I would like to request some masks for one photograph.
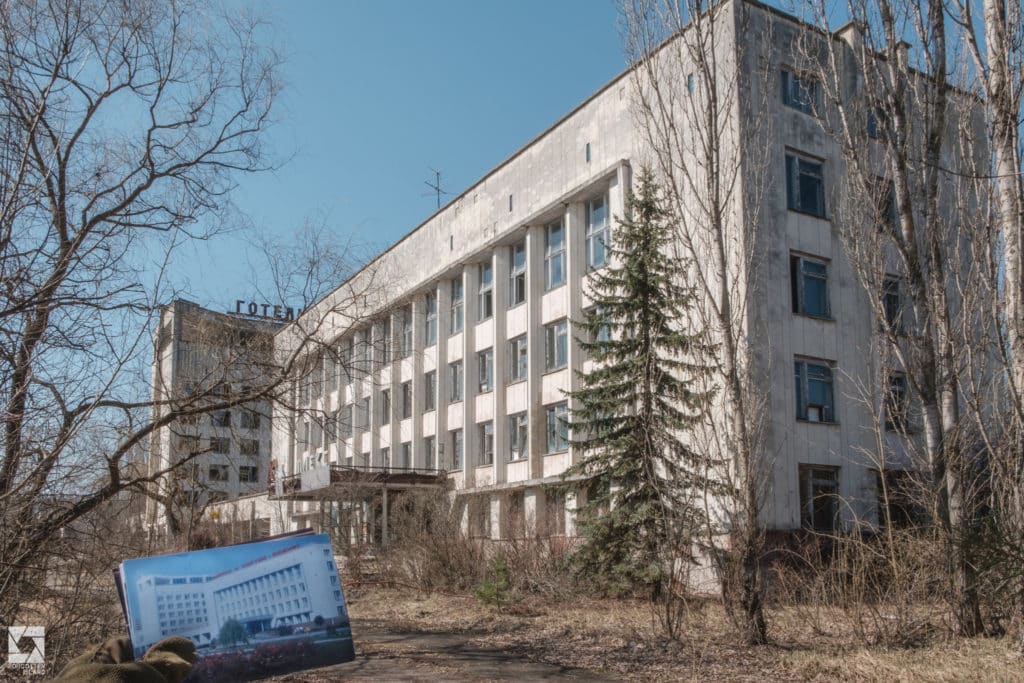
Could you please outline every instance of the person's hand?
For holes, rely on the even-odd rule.
[[[189,639],[178,636],[169,637],[154,644],[138,662],[134,660],[131,643],[127,637],[122,636],[110,639],[70,662],[52,683],[180,683],[186,678],[197,658],[194,643]]]

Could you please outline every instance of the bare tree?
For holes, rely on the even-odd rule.
[[[767,122],[759,88],[748,95],[748,78],[757,78],[763,67],[756,54],[744,48],[767,37],[741,38],[745,31],[761,29],[749,24],[746,3],[704,3],[700,1],[629,0],[621,4],[627,54],[630,61],[636,119],[677,224],[677,246],[701,301],[699,308],[700,324],[719,347],[715,355],[704,360],[712,365],[711,383],[719,389],[719,415],[694,446],[703,451],[710,474],[730,492],[709,502],[709,518],[717,521],[707,529],[707,545],[722,586],[725,604],[748,644],[767,642],[762,561],[764,542],[762,515],[764,489],[772,465],[763,449],[763,387],[767,376],[751,353],[752,326],[749,305],[755,295],[758,279],[757,245],[760,208],[767,185]]]
[[[836,220],[848,259],[876,312],[876,317],[920,405],[923,435],[920,463],[930,474],[929,504],[936,529],[940,529],[946,550],[951,618],[957,634],[974,635],[982,631],[975,567],[970,557],[968,540],[982,486],[976,445],[963,418],[960,379],[962,368],[964,308],[956,293],[966,287],[973,255],[967,234],[972,215],[982,206],[961,178],[975,174],[979,155],[977,117],[970,117],[974,100],[950,87],[950,62],[955,59],[946,40],[945,8],[941,0],[920,3],[888,0],[851,0],[846,8],[852,20],[837,36],[827,30],[831,7],[821,2],[806,7],[823,31],[810,27],[802,36],[800,69],[807,81],[824,92],[813,112],[841,151],[846,167],[846,184],[838,201]],[[903,312],[895,315],[884,306],[889,287],[905,300]]]
[[[974,179],[990,208],[985,220],[974,232],[977,253],[988,255],[979,261],[979,277],[969,291],[985,319],[968,331],[976,351],[970,357],[970,376],[964,389],[991,459],[993,518],[990,527],[997,532],[988,539],[985,554],[994,560],[995,585],[1008,592],[1015,605],[1019,649],[1024,650],[1024,573],[1019,570],[1024,543],[1024,452],[1020,446],[1024,425],[1024,212],[1024,108],[1024,16],[1019,0],[983,0],[981,18],[974,13],[976,5],[962,0],[952,0],[950,10],[968,50],[963,67],[965,86],[982,94],[990,154]]]
[[[127,489],[138,490],[187,465],[188,458],[145,472],[133,465],[131,456],[159,430],[199,416],[256,401],[272,402],[285,395],[306,345],[317,342],[314,328],[357,297],[338,297],[282,355],[271,354],[264,341],[240,341],[232,353],[249,361],[248,377],[239,377],[231,357],[210,366],[189,392],[174,392],[154,402],[149,395],[150,332],[168,292],[164,267],[173,248],[185,240],[209,237],[232,216],[230,193],[237,175],[267,168],[261,141],[277,91],[277,54],[261,45],[261,24],[246,17],[220,16],[204,2],[73,0],[13,0],[0,4],[0,263],[3,291],[0,301],[0,392],[3,402],[3,439],[0,454],[0,623],[11,623],[15,614],[39,595],[40,580],[58,552],[60,533]]]

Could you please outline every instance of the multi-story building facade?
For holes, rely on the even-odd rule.
[[[275,453],[283,476],[321,467],[442,471],[456,497],[466,503],[466,528],[496,538],[521,528],[572,535],[574,499],[562,475],[582,456],[569,444],[563,420],[588,362],[574,340],[581,315],[590,305],[588,279],[608,262],[605,244],[623,212],[634,171],[652,156],[632,110],[629,72],[620,75],[425,221],[275,338],[280,345],[293,349],[300,329],[314,329],[327,352],[295,392],[295,410],[275,411]],[[876,404],[860,395],[860,386],[888,382],[882,393],[906,401],[906,386],[898,372],[882,372],[876,355],[878,328],[872,306],[843,252],[832,204],[844,187],[842,155],[804,100],[813,84],[792,68],[802,25],[794,18],[745,0],[721,3],[726,16],[716,49],[736,53],[742,40],[746,56],[725,61],[738,69],[755,62],[769,66],[733,79],[734,98],[766,103],[758,112],[773,122],[757,129],[773,171],[758,206],[759,230],[751,238],[759,271],[741,274],[751,282],[744,316],[750,348],[744,350],[762,379],[767,416],[761,453],[767,465],[762,521],[767,529],[828,528],[876,518],[878,465],[864,454],[876,451]],[[330,479],[307,479],[278,494],[289,499],[294,527],[329,500]],[[331,308],[371,281],[384,282],[369,309],[349,318]],[[894,413],[884,437],[892,466],[906,467],[904,434]],[[885,292],[887,308],[900,309],[900,282],[897,274]],[[737,119],[727,141],[748,133]],[[735,209],[741,223],[749,209],[740,198]],[[760,29],[741,35],[741,25]],[[844,41],[842,32],[826,39]]]
[[[158,480],[147,503],[146,520],[151,527],[166,529],[169,513],[179,518],[174,523],[186,523],[192,514],[201,513],[209,504],[267,490],[271,448],[271,411],[268,401],[256,401],[226,409],[183,417],[153,434],[147,466],[151,475],[194,455],[187,464]],[[283,323],[211,311],[187,301],[177,300],[162,309],[156,333],[152,385],[155,419],[169,409],[168,401],[193,402],[198,405],[224,399],[246,388],[241,384],[252,381],[255,371],[251,351],[262,346],[269,352],[272,334]]]

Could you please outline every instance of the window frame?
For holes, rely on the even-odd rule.
[[[509,385],[527,380],[529,375],[528,339],[526,333],[509,340]]]
[[[825,164],[824,160],[795,151],[787,149],[785,155],[787,210],[827,220],[827,209],[824,170]],[[804,192],[803,181],[804,177],[814,179],[818,182],[815,193],[815,201],[818,207],[804,206],[803,200]]]
[[[488,420],[477,424],[477,429],[480,446],[480,451],[479,466],[488,466],[494,464],[494,424],[493,420]]]
[[[424,467],[427,469],[435,469],[436,436],[434,435],[423,436],[424,460]]]
[[[424,307],[425,312],[424,329],[424,347],[428,348],[437,344],[438,318],[438,302],[436,292],[429,292],[425,294]]]
[[[526,240],[523,239],[509,246],[509,309],[518,306],[526,302],[528,297],[527,260]],[[521,255],[521,264],[517,265],[517,254]]]
[[[892,433],[905,434],[909,432],[910,422],[909,416],[910,398],[908,381],[905,373],[897,371],[891,371],[887,373],[884,402],[884,427],[886,432]]]
[[[493,297],[493,262],[489,260],[478,264],[478,322],[482,322],[491,318],[494,314]]]
[[[392,359],[391,348],[391,324],[390,315],[382,321],[378,327],[379,331],[379,343],[380,359],[378,366],[382,367],[390,363]]]
[[[424,373],[424,412],[428,412],[436,410],[437,388],[437,373],[435,368]]]
[[[478,386],[478,393],[482,394],[490,392],[494,390],[494,362],[493,347],[488,347],[477,352]]]
[[[399,314],[401,325],[401,330],[399,354],[399,358],[404,359],[412,356],[414,344],[413,315],[411,304],[402,308]]]
[[[382,426],[390,424],[391,410],[390,389],[385,388],[380,390],[379,394],[380,408],[380,425]]]
[[[410,380],[401,383],[400,387],[401,391],[401,419],[410,419],[413,415],[413,392],[412,381]]]
[[[835,363],[827,360],[810,358],[797,358],[794,362],[794,375],[796,386],[797,421],[814,424],[838,424],[836,418]],[[811,391],[811,381],[828,384],[828,403],[813,404],[808,401]],[[818,419],[811,419],[811,409],[817,410]],[[819,371],[823,369],[827,371],[827,377]],[[811,376],[811,368],[815,369],[815,376]]]
[[[898,335],[903,333],[904,327],[904,311],[902,290],[903,277],[888,274],[883,280],[881,296],[882,320],[883,329],[887,329]]]
[[[569,451],[568,420],[568,401],[562,401],[557,403],[545,406],[546,453],[551,454]]]
[[[461,275],[450,280],[450,309],[449,336],[453,336],[462,332],[464,324],[464,289],[462,276]]]
[[[509,433],[509,441],[508,462],[516,462],[528,459],[529,455],[529,425],[528,412],[525,411],[508,415]]]
[[[554,372],[568,367],[569,344],[568,337],[568,320],[564,318],[544,325],[545,353],[545,372]],[[559,351],[563,351],[563,358],[559,359]]]
[[[463,359],[459,359],[448,364],[449,396],[449,403],[454,403],[464,401],[464,372]]]
[[[449,434],[452,444],[452,470],[457,470],[462,469],[463,465],[464,451],[464,435],[462,427],[457,429],[449,430]]]
[[[800,528],[821,533],[834,533],[840,529],[840,488],[839,483],[840,467],[805,463],[799,463],[798,468],[798,480],[800,507]],[[815,505],[816,501],[823,497],[828,497],[826,503],[831,509],[829,524],[817,524],[818,510]],[[817,489],[818,485],[832,491],[823,493]]]
[[[585,253],[586,267],[588,271],[596,270],[608,264],[609,249],[611,238],[610,211],[608,191],[604,191],[601,195],[587,199],[585,203]],[[601,200],[604,208],[603,225],[597,226],[593,223],[594,203]],[[600,252],[601,260],[597,262],[596,255]],[[600,251],[594,246],[600,241]]]
[[[782,101],[785,106],[810,116],[817,116],[817,111],[821,109],[821,95],[820,82],[812,75],[799,73],[791,69],[783,67],[780,74],[781,93]]]
[[[564,225],[561,218],[544,225],[544,283],[545,291],[551,291],[565,285],[567,280],[566,275],[566,250]],[[552,247],[552,234],[557,231],[560,240],[556,246]],[[559,280],[556,282],[553,276],[553,267],[557,262],[558,268]]]
[[[833,320],[830,298],[829,280],[831,265],[829,260],[796,252],[790,252],[790,271],[793,314],[824,320]],[[808,310],[808,279],[822,281],[824,291],[824,311],[816,312]],[[824,273],[815,272],[805,266],[817,266],[824,269]]]

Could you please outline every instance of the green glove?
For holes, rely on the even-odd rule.
[[[110,638],[102,644],[70,662],[51,683],[181,683],[189,673],[197,658],[194,643],[188,638],[173,636],[157,642],[146,652],[141,661],[133,661],[132,648],[128,637]]]

